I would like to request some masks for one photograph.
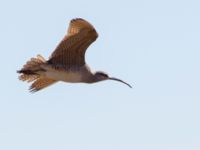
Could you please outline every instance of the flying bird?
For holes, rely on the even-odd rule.
[[[94,42],[98,38],[98,34],[95,29],[90,23],[85,20],[80,18],[76,18],[71,20],[67,32],[62,41],[58,45],[50,56],[48,60],[47,60],[40,55],[38,55],[34,58],[32,58],[28,61],[26,63],[21,69],[16,72],[20,74],[19,77],[20,80],[29,82],[33,82],[29,89],[31,92],[35,92],[45,88],[59,81],[74,83],[93,83],[106,80],[113,80],[121,82],[127,85],[131,88],[131,85],[125,82],[118,78],[110,77],[105,73],[100,71],[92,72],[88,66],[85,61],[85,53],[90,44]]]

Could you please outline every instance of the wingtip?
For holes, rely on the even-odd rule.
[[[73,22],[79,20],[85,20],[82,18],[74,18],[70,21]]]

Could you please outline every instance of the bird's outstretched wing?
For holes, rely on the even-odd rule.
[[[86,50],[92,42],[94,42],[98,36],[97,32],[96,31],[92,25],[90,23],[83,19],[78,18],[76,19],[71,20],[68,30],[68,32],[67,34],[57,47],[50,57],[49,61],[48,62],[53,64],[54,65],[60,65],[65,67],[65,68],[73,66],[81,66],[85,64],[85,54]]]

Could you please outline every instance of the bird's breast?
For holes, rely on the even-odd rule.
[[[60,70],[62,71],[54,70],[49,70],[46,72],[46,76],[49,78],[54,79],[59,81],[70,82],[74,83],[79,82],[81,82],[82,78],[82,76],[80,72],[76,71],[70,71]]]

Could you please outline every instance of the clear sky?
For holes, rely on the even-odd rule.
[[[74,0],[70,1],[64,0],[38,0],[30,1],[20,0],[16,1],[6,0],[0,0],[0,16],[1,20],[0,29],[1,72],[0,117],[0,150],[136,150],[200,150],[200,37],[200,2],[196,0],[124,0],[120,1],[114,0]],[[90,85],[86,84],[77,84],[59,83],[35,94],[28,93],[29,84],[19,81],[16,70],[20,69],[27,60],[39,54],[47,58],[65,34],[70,20],[78,17],[84,18],[94,25],[99,35],[97,41],[90,46],[86,55],[87,62],[93,70],[102,70],[113,76],[121,78],[131,84],[133,88],[131,89],[124,85],[113,81],[106,81]]]

